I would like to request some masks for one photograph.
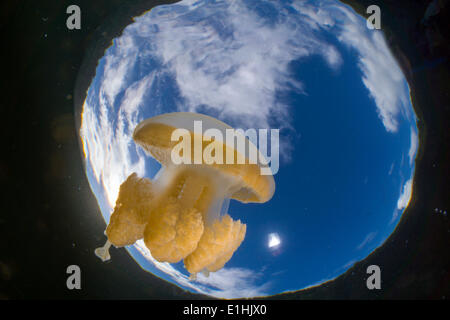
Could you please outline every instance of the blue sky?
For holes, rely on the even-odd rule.
[[[194,282],[189,282],[182,263],[171,265],[156,262],[141,241],[131,251],[138,262],[155,274],[193,291],[224,297],[238,297],[271,294],[303,288],[337,276],[381,244],[393,230],[409,200],[414,159],[417,146],[416,126],[406,82],[380,31],[367,30],[364,20],[338,1],[184,1],[176,5],[158,7],[137,18],[111,46],[100,61],[84,105],[81,135],[85,150],[88,178],[107,221],[121,184],[131,172],[152,178],[160,166],[133,143],[130,133],[141,120],[164,112],[189,111],[209,114],[237,128],[281,128],[281,166],[275,177],[276,189],[273,199],[266,204],[242,204],[232,200],[229,211],[231,216],[247,224],[247,237],[224,269]],[[274,232],[280,237],[280,244],[275,248],[268,248],[268,237]]]
[[[291,281],[293,288],[303,287],[327,277],[331,277],[348,268],[347,264],[363,258],[383,240],[384,232],[390,221],[397,204],[399,188],[402,184],[401,173],[396,169],[393,177],[389,173],[391,165],[400,164],[409,147],[409,124],[404,122],[405,129],[394,136],[385,130],[382,122],[378,120],[374,103],[359,80],[360,71],[351,63],[355,58],[351,51],[343,49],[343,67],[336,73],[329,73],[326,64],[319,58],[309,58],[295,65],[301,72],[308,95],[291,95],[295,128],[299,128],[291,161],[282,167],[276,176],[277,192],[269,204],[250,207],[233,203],[230,210],[239,214],[239,218],[249,223],[249,234],[254,226],[256,234],[254,243],[246,241],[230,264],[240,265],[239,256],[243,259],[257,247],[259,237],[260,257],[252,267],[263,266],[274,273],[281,271],[291,264],[298,266],[298,272],[303,275],[295,280],[285,271],[286,281]],[[275,231],[282,237],[283,247],[280,254],[275,257],[261,244],[265,242],[264,235]],[[327,110],[327,116],[319,116],[321,110]],[[280,221],[280,214],[286,218]],[[283,278],[281,273],[276,279]]]

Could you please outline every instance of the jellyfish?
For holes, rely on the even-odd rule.
[[[245,203],[265,203],[273,197],[275,187],[273,176],[269,174],[261,174],[261,167],[267,164],[255,145],[244,136],[245,144],[237,147],[224,138],[230,129],[239,138],[232,127],[214,118],[196,113],[176,112],[161,115],[145,120],[138,124],[133,133],[133,140],[162,165],[154,179],[140,178],[134,172],[121,185],[115,207],[105,233],[108,239],[103,247],[96,249],[95,254],[104,261],[110,258],[108,251],[111,245],[121,247],[135,243],[138,239],[143,239],[153,258],[160,262],[176,263],[182,260],[193,280],[200,271],[205,275],[220,270],[228,262],[244,240],[247,226],[239,220],[234,220],[227,212],[229,200],[233,199]],[[201,131],[197,130],[201,123]]]

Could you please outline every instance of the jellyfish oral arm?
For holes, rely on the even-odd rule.
[[[108,239],[103,247],[100,247],[95,250],[95,255],[100,258],[103,262],[110,260],[109,247],[110,249],[111,243]]]
[[[183,259],[187,270],[192,274],[205,270],[210,271],[216,271],[214,264],[221,260],[225,260],[223,264],[231,258],[230,251],[237,250],[236,239],[240,239],[239,244],[241,243],[245,234],[240,227],[233,229],[234,224],[241,225],[240,221],[234,222],[227,214],[220,219],[223,203],[242,182],[236,178],[230,178],[211,168],[203,165],[197,166],[182,166],[167,166],[159,177],[160,181],[155,181],[155,185],[164,186],[165,193],[160,200],[160,204],[152,214],[144,232],[144,241],[155,259],[162,262],[176,263]],[[219,232],[222,237],[216,237]],[[235,235],[240,231],[240,236]]]

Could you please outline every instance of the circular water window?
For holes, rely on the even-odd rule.
[[[368,29],[365,19],[338,1],[277,1],[248,0],[244,1],[186,1],[156,7],[135,18],[113,42],[99,61],[82,108],[80,136],[83,146],[87,175],[106,222],[110,219],[122,183],[132,174],[153,179],[161,166],[133,141],[132,134],[138,123],[145,119],[170,112],[194,112],[212,116],[236,128],[279,129],[279,140],[270,157],[276,188],[273,198],[265,203],[245,204],[231,199],[228,210],[234,219],[239,219],[248,226],[245,239],[223,268],[208,275],[199,274],[195,280],[191,280],[182,262],[171,264],[156,261],[142,240],[126,248],[138,264],[150,272],[190,291],[228,298],[263,296],[305,288],[337,277],[382,244],[394,230],[410,198],[415,156],[418,143],[416,121],[406,80],[388,47],[381,31]]]

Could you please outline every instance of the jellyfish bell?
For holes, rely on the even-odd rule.
[[[173,112],[147,119],[138,124],[133,133],[133,139],[138,144],[162,165],[161,171],[157,173],[158,177],[169,175],[168,179],[161,177],[161,181],[171,181],[173,173],[179,168],[198,169],[197,172],[208,170],[217,174],[221,177],[232,181],[241,180],[232,191],[231,198],[245,203],[254,202],[262,203],[270,200],[276,188],[272,174],[262,174],[262,167],[267,167],[267,161],[254,144],[237,130],[214,118],[201,114],[189,112]],[[182,149],[188,153],[182,157],[187,161],[180,163],[174,160],[175,150],[180,144],[178,139],[174,139],[174,132],[181,129],[188,135],[183,137],[183,141],[192,147]],[[218,161],[210,161],[208,150],[218,151],[222,156]],[[244,145],[238,142],[236,147],[234,138],[230,141],[223,137],[230,137],[229,131],[234,133],[236,140],[244,140]],[[199,123],[200,129],[195,126]]]
[[[118,199],[106,232],[108,239],[105,247],[97,249],[96,254],[105,260],[110,243],[116,246],[129,245],[142,238],[156,261],[174,263],[184,260],[184,265],[194,278],[199,271],[208,274],[222,268],[245,239],[246,225],[232,219],[225,208],[230,198],[244,203],[255,202],[264,203],[272,198],[275,188],[273,176],[261,174],[261,168],[266,162],[254,144],[244,137],[245,144],[237,148],[229,139],[223,139],[232,128],[226,124],[206,115],[179,112],[160,115],[143,121],[137,126],[133,134],[134,141],[161,164],[161,168],[153,180],[132,175],[121,186]],[[205,131],[197,129],[199,122]]]

